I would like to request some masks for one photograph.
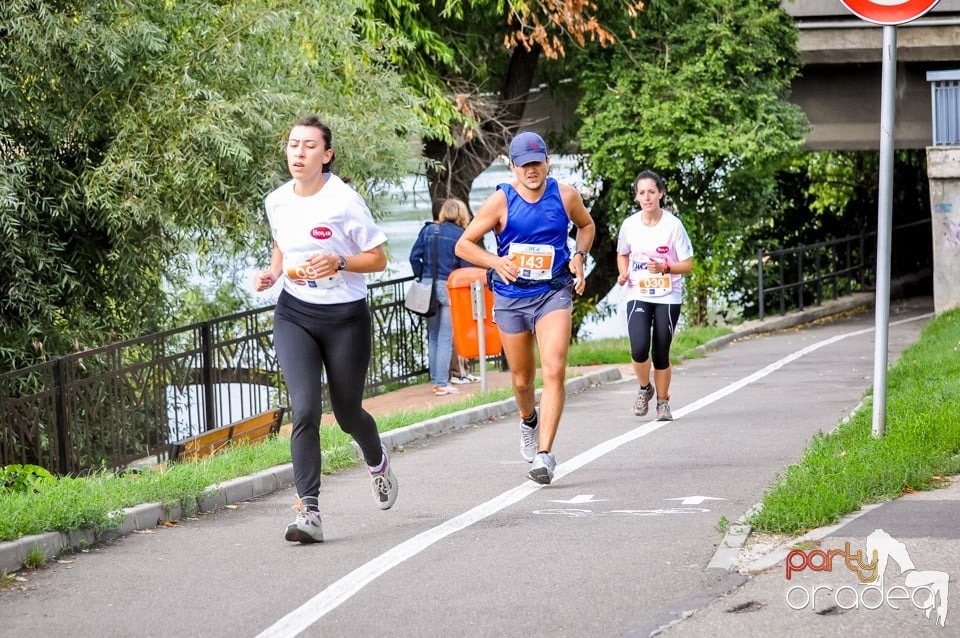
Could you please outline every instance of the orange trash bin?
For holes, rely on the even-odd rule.
[[[447,280],[451,311],[454,347],[459,356],[470,359],[480,357],[478,325],[473,315],[471,300],[471,283],[479,280],[483,287],[485,310],[484,322],[485,356],[494,356],[499,354],[502,348],[497,326],[493,321],[493,295],[486,285],[486,270],[478,267],[465,267],[451,271]]]

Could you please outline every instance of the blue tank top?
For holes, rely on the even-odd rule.
[[[551,273],[555,277],[566,269],[570,256],[567,239],[570,221],[563,204],[557,181],[548,176],[543,194],[537,202],[531,203],[524,200],[510,184],[501,184],[496,187],[505,193],[507,201],[507,218],[504,228],[496,235],[498,256],[508,255],[511,243],[550,245],[555,250]],[[505,297],[518,298],[541,294],[552,289],[548,282],[521,279],[513,285],[494,281],[494,292]]]

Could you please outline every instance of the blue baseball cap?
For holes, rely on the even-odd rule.
[[[523,131],[516,135],[511,142],[509,148],[510,156],[512,161],[515,166],[522,166],[530,163],[539,162],[546,162],[547,150],[545,142],[538,134],[528,131]]]

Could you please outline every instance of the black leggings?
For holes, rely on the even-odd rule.
[[[366,300],[337,304],[322,305],[306,303],[284,292],[280,296],[275,310],[274,329],[274,346],[292,404],[293,424],[291,442],[291,453],[298,496],[316,497],[319,493],[321,473],[321,455],[319,431],[322,408],[322,375],[324,369],[333,413],[341,429],[352,436],[361,449],[367,466],[377,466],[383,460],[381,442],[375,419],[362,408],[362,399],[371,351],[371,319]]]
[[[669,353],[676,325],[680,316],[680,304],[669,304],[655,303],[639,300],[630,300],[627,305],[628,331],[631,347],[631,357],[634,362],[644,363],[651,354],[651,327],[652,329],[652,355],[653,367],[658,370],[668,369],[670,365]]]

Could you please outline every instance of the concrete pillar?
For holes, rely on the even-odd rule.
[[[933,292],[935,313],[939,314],[947,310],[960,306],[960,146],[931,146],[926,149],[932,221],[933,247]]]

